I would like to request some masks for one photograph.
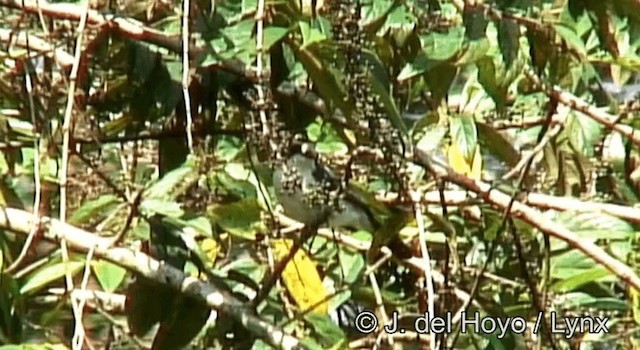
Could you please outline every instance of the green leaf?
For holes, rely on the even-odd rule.
[[[239,138],[223,135],[217,140],[216,145],[215,156],[222,161],[227,162],[232,160],[238,156],[242,152],[243,148],[243,144]]]
[[[379,221],[384,220],[389,217],[391,213],[388,207],[383,204],[377,200],[374,194],[369,191],[361,184],[354,181],[350,181],[347,186],[347,194],[350,199],[367,207],[369,211],[375,220]]]
[[[345,154],[348,152],[348,148],[331,123],[324,123],[323,119],[317,117],[314,122],[308,125],[306,129],[307,134],[310,140],[316,143],[316,150],[318,153],[331,154]]]
[[[556,219],[557,221],[583,239],[598,240],[596,239],[619,240],[625,240],[633,238],[635,234],[634,227],[622,219],[603,213],[566,211],[557,214]]]
[[[124,279],[126,275],[126,270],[119,266],[104,260],[93,261],[92,266],[95,274],[99,282],[103,289],[107,292],[113,292],[120,286]]]
[[[518,162],[520,158],[520,154],[507,137],[487,123],[480,122],[476,122],[476,126],[478,131],[478,139],[489,152],[497,157],[509,167],[515,166]]]
[[[462,66],[474,63],[478,61],[487,56],[491,45],[487,38],[480,39],[468,42],[466,42],[462,50],[458,54],[455,63],[458,66]]]
[[[46,266],[29,275],[20,290],[20,294],[29,294],[39,290],[52,282],[62,278],[65,276],[66,266],[62,261]],[[77,273],[82,270],[85,264],[83,261],[68,261],[68,267],[69,273],[73,276]]]
[[[382,85],[382,83],[377,79],[375,75],[371,74],[369,75],[373,90],[379,97],[383,104],[388,117],[394,127],[401,132],[404,136],[408,135],[408,130],[392,97],[389,93],[387,87]]]
[[[102,195],[96,199],[85,202],[81,207],[75,210],[69,220],[69,224],[78,225],[86,223],[90,220],[94,220],[98,218],[107,216],[116,205],[117,204],[122,202],[116,195]]]
[[[235,283],[232,290],[239,293],[256,292],[252,288],[259,285],[267,270],[267,266],[257,262],[255,259],[249,256],[236,258],[228,264],[224,266],[222,272],[226,272],[227,275],[242,276],[236,279],[241,281],[241,283]]]
[[[376,27],[378,26],[382,26],[390,14],[394,7],[394,2],[389,0],[377,0],[379,1],[365,2],[362,3],[361,17],[361,21],[366,27],[372,26]]]
[[[0,350],[68,350],[69,348],[62,344],[40,343],[42,344],[32,344],[10,345],[6,345],[0,346]]]
[[[26,315],[23,307],[25,298],[19,292],[19,284],[12,276],[0,271],[0,278],[2,285],[0,289],[0,336],[4,336],[4,342],[17,342],[21,340],[25,331],[24,324]]]
[[[316,340],[311,337],[306,337],[302,339],[301,338],[300,344],[304,346],[306,349],[313,350],[325,350],[326,348],[316,342]],[[272,347],[268,345],[268,349],[272,349]]]
[[[322,41],[327,39],[326,35],[321,31],[314,27],[310,26],[308,22],[304,21],[299,21],[299,25],[303,40],[303,44],[301,48],[304,48],[314,43]]]
[[[452,27],[447,33],[442,33],[434,31],[428,34],[421,36],[420,38],[425,57],[430,60],[443,61],[450,59],[461,49],[464,39],[464,27]]]
[[[220,191],[221,194],[228,194],[236,197],[239,199],[243,199],[256,198],[257,196],[255,187],[247,180],[240,180],[232,176],[225,172],[219,172],[212,174],[213,183],[211,187],[216,190]]]
[[[579,113],[571,113],[567,122],[565,130],[569,135],[569,139],[573,148],[586,157],[593,157],[595,145],[599,142],[602,135],[603,128],[601,124],[591,118]]]
[[[210,221],[207,217],[203,216],[199,216],[197,217],[191,218],[187,220],[184,220],[184,224],[197,230],[199,234],[203,237],[213,237],[213,232]]]
[[[271,170],[268,165],[262,164],[257,164],[252,167],[252,169],[249,169],[240,163],[228,163],[224,168],[225,172],[230,176],[237,181],[236,184],[242,187],[246,192],[246,196],[240,198],[247,199],[258,198],[258,204],[264,209],[271,208],[270,196],[264,191],[262,186],[266,183],[269,183],[267,179],[271,179]],[[244,187],[247,182],[252,185],[254,189],[253,191]]]
[[[218,63],[221,61],[231,59],[237,59],[241,61],[245,64],[250,64],[255,57],[256,46],[256,42],[253,36],[253,32],[255,25],[255,19],[251,18],[237,21],[230,21],[235,24],[223,28],[221,31],[214,34],[208,43],[211,50],[205,56],[199,64],[202,66],[207,66]],[[225,6],[216,6],[216,9],[220,11]]]
[[[484,228],[483,233],[484,239],[488,241],[492,241],[496,239],[496,238],[500,232],[498,232],[501,227],[501,222],[502,218],[501,214],[491,210],[487,210],[483,215]]]
[[[274,44],[278,42],[289,33],[289,28],[283,27],[269,26],[264,29],[264,34],[263,48],[268,51]]]
[[[193,158],[189,158],[179,167],[166,173],[161,179],[147,188],[143,194],[143,198],[148,199],[161,199],[175,198],[185,192],[192,184],[196,182],[199,176],[197,165],[197,159]]]
[[[271,350],[274,348],[262,340],[261,339],[257,339],[253,344],[251,348],[251,350]]]
[[[339,249],[338,252],[339,260],[341,264],[340,268],[344,274],[344,283],[351,284],[355,282],[364,270],[365,265],[365,261],[362,254],[353,252],[345,249]]]
[[[442,148],[443,144],[444,137],[446,136],[448,130],[445,126],[436,124],[430,124],[425,127],[422,135],[416,145],[418,149],[427,153],[431,154],[437,150]]]
[[[490,344],[491,345],[486,348],[488,348],[496,350],[504,350],[509,349],[502,343],[506,340],[498,337],[497,332],[500,332],[498,331],[494,331],[494,332],[490,334],[486,334],[485,337],[489,339]]]
[[[452,142],[457,144],[458,148],[468,162],[471,163],[474,155],[477,142],[477,131],[475,122],[472,116],[462,115],[457,116],[450,117],[450,133]]]
[[[255,19],[247,19],[239,22],[231,26],[226,27],[222,31],[227,40],[231,42],[232,46],[231,50],[235,49],[244,48],[248,42],[256,42],[252,37],[255,24]]]
[[[329,68],[328,64],[322,61],[320,57],[311,49],[314,47],[293,47],[296,56],[303,65],[307,73],[315,84],[322,97],[331,102],[346,115],[350,115],[353,107],[346,102],[344,89],[343,88],[334,74]]]
[[[242,0],[241,13],[244,14],[253,13],[257,8],[257,0]]]
[[[495,63],[491,57],[486,57],[476,62],[478,69],[478,80],[489,96],[493,99],[497,106],[504,106],[506,98],[506,90],[498,81]]]
[[[568,45],[570,47],[577,51],[577,52],[581,57],[585,57],[587,52],[584,44],[580,37],[577,34],[574,28],[570,24],[564,23],[554,24],[553,26],[556,32]]]
[[[231,234],[245,239],[254,240],[258,228],[260,223],[260,208],[256,200],[243,200],[220,206],[213,208],[210,212],[213,223],[217,224],[224,230]]]
[[[326,348],[334,346],[344,341],[346,336],[344,332],[327,316],[311,312],[304,316],[305,321],[311,326],[318,342]]]
[[[184,214],[184,212],[180,204],[174,201],[165,200],[150,198],[142,201],[140,205],[140,209],[142,213],[146,216],[150,216],[156,214],[160,214],[166,216],[175,218],[180,217]]]
[[[458,71],[456,67],[452,64],[446,63],[439,66],[438,69],[434,69],[424,76],[432,96],[433,100],[440,104],[445,99],[449,91]]]
[[[424,53],[420,53],[413,62],[406,64],[398,75],[397,80],[400,82],[414,77],[430,71],[435,68],[439,66],[444,62],[427,58]]]
[[[586,293],[578,292],[563,294],[563,301],[564,299],[563,307],[570,309],[581,309],[592,308],[604,310],[608,310],[627,311],[629,307],[626,300],[622,300],[619,298],[593,296]]]
[[[575,290],[584,285],[588,283],[601,281],[605,277],[612,276],[612,273],[604,267],[598,266],[578,274],[559,281],[551,286],[551,290],[557,293],[566,293]]]
[[[400,47],[404,47],[409,37],[415,33],[416,21],[417,20],[415,16],[407,7],[405,3],[396,3],[394,7],[388,14],[386,21],[378,32],[378,35],[382,36],[387,33],[391,34],[396,45]]]

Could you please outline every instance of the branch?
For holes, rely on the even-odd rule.
[[[633,223],[640,224],[640,209],[634,207],[605,203],[601,203],[588,201],[584,201],[571,197],[562,197],[547,195],[539,193],[529,193],[525,199],[525,203],[541,208],[552,209],[564,211],[589,212],[600,212],[623,219]]]
[[[626,220],[635,224],[640,224],[640,208],[614,204],[580,200],[572,197],[555,196],[539,193],[528,193],[522,202],[531,206],[542,209],[552,209],[562,211],[589,212],[596,212],[603,213]],[[443,191],[444,199],[444,204],[448,206],[465,206],[478,204],[479,199],[470,195],[469,191],[457,190]],[[422,203],[428,205],[438,205],[442,204],[439,191],[428,191],[423,194],[422,199]],[[379,201],[389,203],[396,203],[399,197],[397,193],[390,192],[386,192],[375,196]]]
[[[72,55],[60,48],[56,48],[41,38],[22,32],[18,33],[9,29],[0,28],[0,41],[9,43],[10,42],[18,46],[26,49],[28,44],[29,49],[45,55],[48,57],[52,58],[60,64],[63,68],[67,69],[72,66],[74,59]]]
[[[75,289],[70,292],[72,298],[88,300],[90,306],[95,308],[100,307],[111,312],[122,313],[125,309],[126,296],[122,294],[115,294],[97,290],[85,290]],[[63,288],[51,288],[47,290],[49,294],[40,297],[36,297],[36,302],[43,303],[57,303],[62,301],[67,298],[67,291]]]
[[[534,209],[519,201],[514,201],[509,212],[515,217],[526,222],[546,234],[566,242],[604,266],[623,281],[633,286],[636,290],[640,291],[640,277],[628,266],[609,255],[600,247],[588,241],[582,239],[565,227],[546,218]],[[511,196],[494,188],[489,184],[478,180],[474,180],[456,172],[446,165],[436,161],[423,151],[417,149],[413,161],[429,170],[438,177],[456,184],[470,191],[474,192],[488,203],[503,210],[508,208],[511,200]]]
[[[630,126],[617,123],[618,118],[615,116],[593,106],[569,92],[561,90],[558,86],[551,89],[547,90],[547,94],[556,99],[561,103],[566,105],[573,109],[582,113],[609,129],[614,130],[627,137],[636,145],[640,145],[640,133]]]
[[[90,9],[87,14],[87,24],[99,26],[106,25],[111,29],[127,37],[152,43],[175,52],[179,52],[181,48],[181,39],[177,36],[170,36],[160,31],[145,26],[134,20],[113,15],[105,15],[96,10]],[[38,5],[43,15],[51,18],[78,21],[82,18],[84,10],[82,6],[68,3],[50,3],[45,1],[21,0],[0,0],[0,6],[24,11],[25,13],[38,14]]]
[[[264,340],[272,346],[283,349],[299,349],[304,348],[296,338],[286,334],[280,329],[260,319],[254,315],[238,300],[208,283],[186,275],[181,271],[163,262],[154,259],[141,252],[135,251],[125,248],[107,248],[110,243],[110,239],[96,235],[54,219],[43,217],[38,222],[44,226],[43,235],[45,239],[56,242],[65,239],[72,250],[85,253],[94,248],[94,255],[109,261],[129,270],[141,276],[172,288],[207,304],[213,309],[228,315],[241,324],[248,330]],[[0,207],[0,228],[7,229],[20,234],[26,235],[36,220],[32,214],[18,209]]]
[[[112,14],[104,14],[96,10],[90,9],[87,15],[87,24],[94,26],[105,26],[110,30],[127,38],[139,40],[159,46],[175,53],[182,53],[182,40],[179,35],[169,35],[161,31],[146,26],[140,22],[126,17],[118,17]],[[82,6],[68,3],[52,3],[42,0],[38,1],[30,0],[0,0],[0,6],[14,9],[33,14],[38,14],[40,10],[43,15],[54,19],[61,19],[75,21],[80,21],[84,10]],[[244,65],[232,60],[212,64],[212,67],[242,76],[255,83],[258,79],[254,74],[244,69]],[[197,58],[206,52],[208,48],[190,45],[188,50],[190,58]]]
[[[619,118],[607,112],[588,103],[582,99],[556,86],[551,87],[545,86],[535,74],[527,72],[527,77],[535,84],[542,87],[545,92],[548,96],[573,109],[587,116],[611,130],[616,131],[630,139],[635,145],[640,145],[640,133],[630,126],[617,123]]]

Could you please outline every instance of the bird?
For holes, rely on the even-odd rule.
[[[281,166],[275,169],[273,175],[273,183],[276,196],[282,206],[285,215],[308,226],[320,226],[325,224],[333,228],[348,228],[371,231],[375,230],[378,223],[371,208],[364,203],[362,198],[358,198],[351,186],[342,187],[341,180],[332,169],[322,163],[318,156],[309,144],[304,143],[299,147],[295,147],[290,157],[282,162]]]
[[[283,160],[280,165],[275,168],[273,174],[273,186],[276,197],[281,205],[286,216],[307,226],[317,228],[321,226],[327,226],[334,229],[342,229],[363,230],[374,234],[374,242],[389,245],[392,250],[396,247],[402,258],[411,255],[409,248],[401,242],[396,229],[407,220],[395,220],[405,215],[398,215],[381,203],[376,200],[375,196],[353,182],[344,183],[329,166],[323,163],[311,144],[303,143],[298,146],[294,146],[288,157]]]

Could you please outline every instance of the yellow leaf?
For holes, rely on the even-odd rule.
[[[299,308],[305,311],[315,306],[314,312],[326,314],[328,311],[328,306],[327,299],[328,293],[322,281],[314,263],[303,249],[299,249],[291,260],[287,264],[282,273],[282,279],[289,293]],[[281,260],[287,256],[294,245],[292,240],[288,239],[280,239],[273,242],[274,253],[278,261]]]
[[[476,180],[480,180],[481,179],[482,171],[482,156],[480,151],[480,147],[476,146],[475,149],[473,160],[470,171],[471,172],[467,175],[471,178]]]
[[[457,172],[461,173],[465,175],[469,174],[471,170],[470,166],[458,146],[454,141],[448,148],[447,153],[448,161],[451,167]]]
[[[640,293],[634,289],[630,287],[630,291],[632,303],[632,311],[633,317],[636,323],[640,323]]]
[[[456,143],[453,143],[448,147],[447,152],[448,160],[450,165],[455,171],[463,174],[464,175],[477,180],[481,179],[482,171],[482,158],[480,148],[476,145],[472,161],[467,160],[462,153]]]
[[[201,247],[202,251],[206,256],[208,259],[208,264],[211,264],[212,267],[214,263],[220,250],[220,246],[217,241],[211,238],[205,238],[201,243]]]

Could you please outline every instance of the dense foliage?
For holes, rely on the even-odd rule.
[[[2,56],[0,87],[0,205],[8,210],[0,216],[0,349],[175,349],[180,347],[258,349],[292,344],[273,340],[282,331],[307,348],[496,348],[610,349],[640,347],[640,262],[636,235],[640,222],[640,135],[636,134],[640,79],[640,2],[631,0],[594,1],[582,0],[325,0],[133,0],[66,3],[29,0],[0,0]],[[340,191],[348,187],[383,222],[373,230],[303,226],[286,217],[274,192],[272,170],[287,161],[301,141],[312,144],[319,162],[334,170]],[[521,320],[525,331],[460,332],[462,311],[500,322]],[[452,329],[441,334],[419,334],[415,327],[426,313],[454,319]],[[608,332],[568,332],[564,319],[579,316],[584,320],[607,319]],[[355,329],[356,313],[369,310],[381,324],[369,335]],[[403,333],[388,334],[382,329],[396,314]],[[328,204],[338,194],[326,191],[313,197]],[[207,283],[193,289],[185,275]]]

